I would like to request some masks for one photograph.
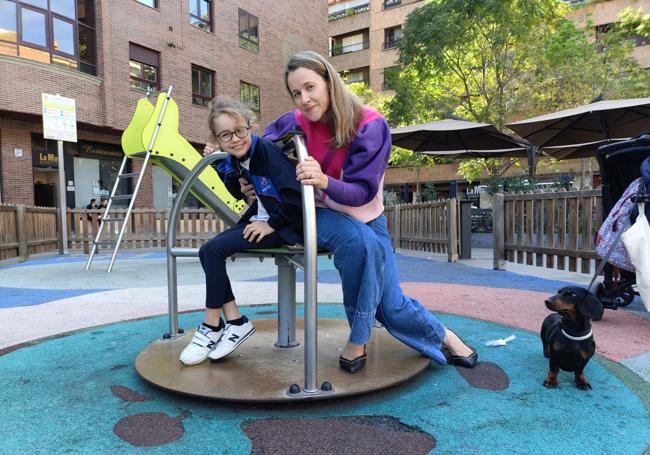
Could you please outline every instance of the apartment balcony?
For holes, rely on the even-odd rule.
[[[366,5],[366,9],[349,15],[344,15],[339,18],[333,20],[332,17],[341,13],[336,13],[333,15],[329,15],[330,19],[328,23],[328,31],[330,36],[335,36],[347,34],[356,30],[367,29],[370,27],[370,16],[369,5]],[[355,8],[351,8],[354,10],[362,7]]]
[[[329,59],[330,63],[339,71],[343,71],[351,69],[370,66],[370,58],[368,46],[367,45],[362,49],[350,52],[340,53],[332,55]]]
[[[341,19],[365,12],[370,10],[370,5],[369,3],[361,5],[332,13],[328,14],[328,21],[332,21]]]

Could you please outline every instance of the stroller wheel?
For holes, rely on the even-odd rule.
[[[635,291],[631,288],[622,289],[618,290],[617,295],[615,299],[617,306],[622,307],[630,305],[633,301],[635,297]]]

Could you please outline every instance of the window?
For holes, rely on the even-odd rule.
[[[364,50],[369,48],[368,31],[364,31],[364,32],[341,37],[334,37],[331,42],[330,56],[334,56]]]
[[[212,31],[212,25],[211,0],[189,0],[190,23],[197,27],[208,31]]]
[[[363,83],[369,86],[369,67],[363,67],[361,68],[357,68],[339,73],[346,84],[359,83]]]
[[[152,8],[157,8],[157,4],[156,0],[135,0],[137,1]]]
[[[240,101],[248,105],[251,109],[256,115],[258,120],[260,117],[260,99],[259,86],[240,81]]]
[[[385,10],[386,9],[394,7],[401,5],[401,0],[384,0],[383,5]]]
[[[192,65],[192,103],[201,106],[208,106],[209,102],[213,98],[215,93],[214,86],[214,72]]]
[[[130,81],[131,87],[136,89],[153,92],[159,90],[159,53],[155,51],[130,43],[130,59],[129,63]]]
[[[402,30],[400,25],[395,27],[385,29],[384,49],[391,49],[397,47],[397,46],[401,40],[402,36]]]
[[[239,36],[240,46],[259,53],[259,22],[257,17],[248,13],[240,8],[239,11]]]
[[[96,75],[95,18],[94,0],[0,0],[0,54],[11,55],[48,63],[58,64]]]

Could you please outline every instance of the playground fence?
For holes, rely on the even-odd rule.
[[[494,268],[503,269],[506,261],[575,272],[592,273],[595,262],[599,258],[595,251],[594,237],[602,221],[602,203],[600,190],[587,190],[587,191],[496,194],[493,200],[494,244]]]
[[[423,203],[403,204],[386,207],[385,212],[394,248],[398,248],[426,252],[447,254],[449,262],[458,261],[458,218],[457,199],[452,199]]]
[[[591,273],[598,257],[595,252],[594,235],[602,219],[602,207],[600,190],[589,191],[498,194],[493,199],[494,245],[494,268],[504,269],[507,261],[563,270]],[[442,254],[446,254],[449,261],[458,260],[460,227],[458,203],[455,198],[433,202],[387,206],[385,212],[394,248]],[[15,258],[24,261],[31,255],[58,250],[56,208],[6,204],[0,204],[0,260]],[[168,209],[141,208],[132,210],[121,248],[166,248]],[[208,209],[184,209],[179,220],[177,246],[196,248],[226,228],[224,222]],[[67,209],[68,249],[88,252],[98,227],[101,210]],[[101,240],[106,243],[116,239],[119,226],[119,221],[108,221]],[[110,210],[113,217],[124,216],[126,209]]]
[[[56,251],[58,247],[57,228],[57,208],[39,207],[11,204],[0,204],[0,260],[19,258],[23,261],[28,259],[29,255],[52,251]]]

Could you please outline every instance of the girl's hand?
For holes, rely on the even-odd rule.
[[[304,185],[312,185],[319,189],[324,190],[328,187],[328,176],[322,172],[320,165],[313,157],[308,156],[305,160],[297,165],[296,172],[297,180],[301,182]]]
[[[203,150],[203,156],[206,156],[213,153],[215,151],[215,147],[214,145],[210,143],[206,143],[206,144]]]
[[[240,188],[243,195],[244,194],[246,202],[249,206],[253,204],[257,198],[254,189],[253,184],[248,182],[246,179],[239,177]]]
[[[263,221],[256,221],[249,224],[244,228],[243,233],[243,237],[247,240],[252,243],[254,242],[258,243],[265,237],[276,231],[273,228],[269,226],[267,222]]]

